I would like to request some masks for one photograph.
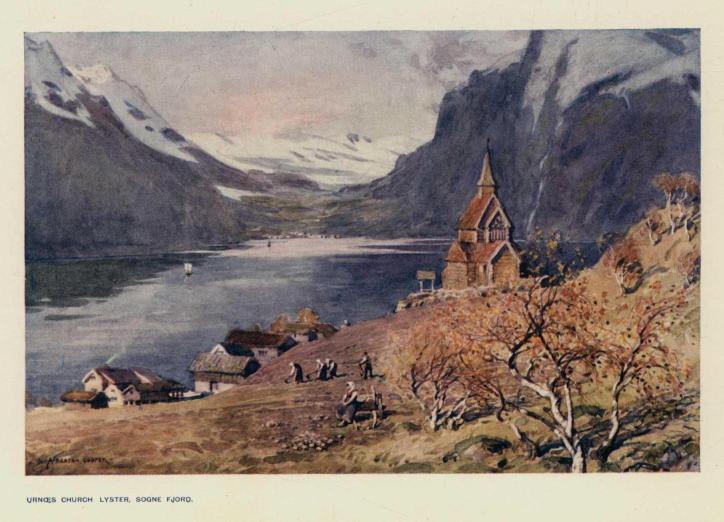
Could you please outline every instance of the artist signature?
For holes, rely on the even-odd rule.
[[[96,456],[71,456],[56,455],[52,456],[42,456],[37,459],[36,465],[48,469],[55,465],[74,464],[83,464],[96,463],[110,465],[111,463],[106,457]]]

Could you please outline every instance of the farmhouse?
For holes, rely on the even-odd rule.
[[[303,308],[298,311],[296,320],[292,321],[286,314],[279,315],[271,324],[269,330],[274,333],[289,334],[296,342],[309,342],[317,340],[321,337],[328,338],[337,333],[338,329],[333,325],[321,322],[321,318],[316,312],[309,308]]]
[[[227,335],[223,345],[229,345],[236,346],[251,352],[261,365],[281,355],[298,343],[290,335],[281,333],[273,333],[233,329]]]
[[[85,392],[97,393],[102,392],[107,398],[107,404],[111,407],[126,405],[162,402],[168,402],[181,399],[186,389],[183,385],[174,380],[161,377],[150,369],[137,367],[128,369],[103,366],[91,370],[82,379]]]
[[[488,150],[485,155],[480,177],[477,183],[478,190],[459,219],[457,226],[458,236],[447,251],[446,266],[443,272],[443,289],[458,289],[477,286],[497,286],[515,281],[519,278],[520,256],[511,239],[512,225],[496,193],[496,184],[494,179]]]
[[[234,329],[227,334],[225,341],[214,346],[210,351],[197,354],[189,369],[193,376],[195,391],[214,393],[228,389],[240,383],[250,375],[259,369],[261,365],[280,355],[298,343],[289,335]]]

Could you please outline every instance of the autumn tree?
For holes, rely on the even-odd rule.
[[[678,179],[679,186],[678,189],[677,206],[679,210],[679,219],[687,234],[687,237],[690,242],[694,234],[694,226],[696,221],[700,215],[700,210],[699,206],[700,200],[700,190],[698,181],[692,173],[682,173]]]
[[[576,273],[585,266],[585,260],[579,247],[572,251],[567,251],[564,247],[566,243],[560,231],[546,232],[537,228],[522,255],[521,271],[525,277],[531,276],[536,277],[547,276],[547,284],[556,284]]]
[[[620,302],[607,313],[605,321],[598,324],[588,324],[602,355],[596,362],[596,371],[604,377],[610,376],[607,384],[610,388],[610,426],[596,453],[599,460],[604,464],[611,453],[622,445],[621,433],[623,415],[622,408],[622,395],[629,391],[649,402],[657,397],[680,393],[683,381],[687,375],[687,370],[682,366],[673,349],[665,340],[665,334],[685,302],[685,292],[674,290],[666,294],[659,283],[653,283],[647,296],[639,299],[634,303]]]
[[[603,265],[612,275],[616,281],[620,289],[622,294],[632,293],[642,284],[644,273],[643,266],[640,260],[640,253],[635,241],[631,238],[627,237],[610,245],[603,255],[601,261]]]
[[[680,187],[679,180],[673,175],[669,173],[661,173],[656,176],[653,181],[654,186],[664,193],[666,200],[666,211],[669,223],[669,233],[674,234],[676,227],[676,221],[673,212],[674,199]]]
[[[495,407],[496,418],[509,426],[518,440],[527,445],[529,458],[544,453],[539,444],[515,422],[524,417],[555,439],[570,458],[571,472],[586,472],[589,453],[603,463],[632,433],[623,427],[636,419],[625,414],[624,408],[659,397],[679,393],[688,374],[665,339],[666,333],[683,306],[685,294],[681,289],[666,294],[658,282],[650,284],[645,295],[634,301],[608,298],[590,290],[584,277],[546,287],[544,278],[534,278],[511,290],[494,291],[484,297],[463,299],[442,307],[422,326],[416,326],[404,344],[406,376],[405,381],[417,398],[433,429],[438,429],[452,418],[462,423],[467,407]],[[591,390],[604,390],[610,402],[602,404],[609,413],[605,421],[593,421],[581,426],[576,412],[585,405],[582,398]]]
[[[654,186],[658,188],[664,193],[666,200],[666,212],[669,223],[669,234],[673,234],[679,226],[684,226],[687,232],[687,236],[690,240],[693,234],[693,226],[699,215],[699,206],[700,190],[698,181],[694,175],[686,171],[676,176],[666,173],[661,173],[654,178]],[[674,215],[674,207],[677,207],[677,216]]]
[[[701,268],[701,258],[699,252],[696,250],[690,250],[679,256],[676,261],[676,267],[680,274],[685,277],[685,286],[690,286],[699,280]]]
[[[502,410],[514,411],[538,423],[558,439],[571,458],[571,472],[585,472],[587,458],[582,437],[577,428],[574,412],[576,398],[580,393],[583,385],[590,382],[596,359],[600,356],[598,348],[581,326],[597,314],[586,297],[582,283],[575,281],[560,285],[544,286],[544,278],[535,278],[522,288],[506,293],[500,292],[482,301],[462,303],[454,310],[452,322],[465,339],[468,347],[462,358],[465,363],[467,381],[478,381],[478,386],[469,385],[469,389],[484,390],[483,400],[491,401],[497,396]]]
[[[394,382],[399,389],[410,394],[420,407],[431,430],[436,431],[442,428],[449,429],[456,429],[463,423],[464,415],[470,407],[469,400],[470,395],[461,379],[459,356],[464,347],[458,332],[450,329],[450,324],[442,318],[447,311],[443,309],[436,312],[430,319],[415,324],[409,331],[393,340],[394,351],[392,359]]]
[[[662,221],[659,208],[655,207],[650,207],[645,213],[643,221],[644,228],[648,235],[651,245],[654,246],[658,244],[664,231],[664,224]]]

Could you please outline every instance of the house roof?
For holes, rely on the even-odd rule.
[[[338,328],[331,324],[325,323],[319,323],[314,326],[313,329],[314,330],[321,334],[325,337],[329,337],[338,332]]]
[[[81,390],[72,390],[62,394],[60,398],[62,402],[76,402],[87,403],[91,402],[97,398],[99,398],[106,395],[102,392],[98,392]]]
[[[154,382],[162,381],[165,379],[148,368],[138,367],[131,367],[130,370],[136,374],[139,378],[149,380],[147,381]]]
[[[311,331],[317,332],[321,334],[325,337],[329,337],[338,331],[336,326],[326,323],[318,323],[311,325],[309,323],[295,322],[291,322],[280,325],[276,325],[275,330],[280,333],[305,334]]]
[[[221,345],[229,355],[236,356],[253,356],[253,351],[246,346],[239,344],[232,343],[226,342],[222,342]]]
[[[189,370],[193,372],[210,372],[232,374],[246,374],[247,366],[253,361],[257,362],[253,357],[245,356],[236,356],[221,354],[213,354],[207,352],[203,353],[199,353],[191,364]]]
[[[162,377],[151,370],[143,367],[123,368],[118,368],[107,366],[102,366],[92,369],[97,373],[110,385],[116,385],[119,389],[123,390],[127,389],[129,385],[139,386],[143,384],[154,383],[163,383],[171,380]]]
[[[268,347],[279,346],[285,343],[292,339],[288,335],[255,331],[249,331],[234,329],[228,333],[224,342],[226,343],[257,347]]]
[[[131,370],[123,368],[115,368],[107,366],[95,368],[95,371],[98,373],[111,384],[133,384],[141,382],[138,376]]]
[[[477,226],[482,216],[489,204],[491,200],[495,198],[494,194],[477,194],[470,202],[467,208],[459,218],[457,228],[465,230],[474,230]]]

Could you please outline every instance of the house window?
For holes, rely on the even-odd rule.
[[[209,389],[212,393],[213,392],[218,390],[218,382],[214,381],[210,381],[209,385]]]

